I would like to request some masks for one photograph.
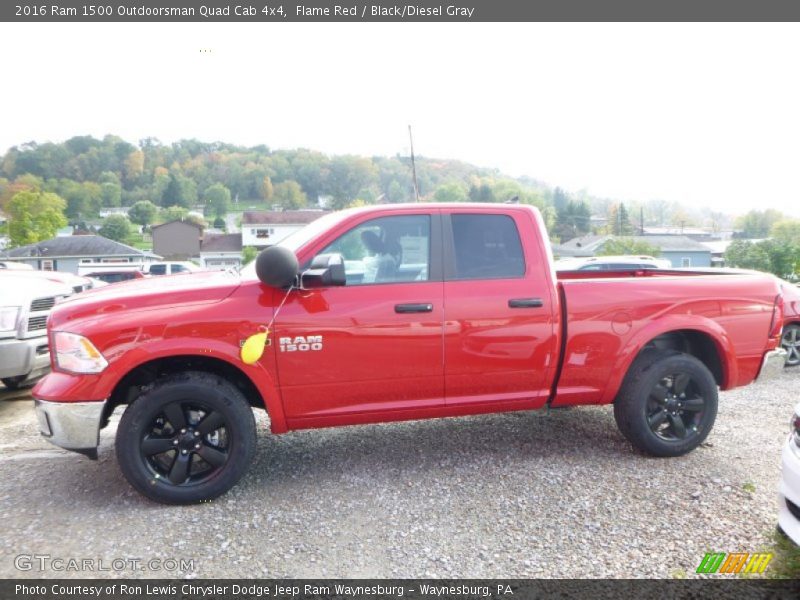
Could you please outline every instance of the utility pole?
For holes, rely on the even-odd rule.
[[[412,136],[411,125],[408,126],[410,143],[411,159],[413,181],[415,196],[415,201],[418,202],[420,201],[419,192],[416,173],[415,166],[415,161],[413,145],[413,138]]]
[[[644,236],[644,221],[643,210],[643,206],[641,206],[640,209],[640,235]]]

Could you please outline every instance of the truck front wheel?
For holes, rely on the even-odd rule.
[[[200,372],[187,372],[168,376],[158,381],[127,408],[120,421],[116,437],[116,453],[121,470],[131,485],[144,495],[159,502],[171,504],[188,504],[212,499],[224,493],[236,484],[246,471],[253,457],[256,445],[254,416],[250,407],[238,388],[217,376]]]
[[[614,405],[615,420],[621,432],[638,449],[653,456],[670,457],[684,455],[700,445],[708,435],[715,421],[718,402],[718,390],[713,376],[705,365],[693,356],[673,351],[654,349],[647,349],[635,360],[624,381]]]

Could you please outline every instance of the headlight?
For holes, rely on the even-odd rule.
[[[101,373],[108,365],[107,361],[92,343],[86,338],[77,334],[59,331],[54,333],[55,361],[57,366],[64,370],[76,373]]]
[[[0,306],[0,332],[14,332],[17,328],[17,321],[21,307],[17,306]]]

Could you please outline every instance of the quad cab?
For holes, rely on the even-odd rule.
[[[61,447],[96,456],[100,430],[116,407],[126,405],[116,433],[116,454],[125,477],[138,491],[159,502],[178,503],[204,501],[224,493],[243,476],[255,452],[254,408],[268,411],[273,434],[301,429],[582,405],[612,405],[620,431],[639,451],[660,457],[680,456],[697,447],[712,431],[719,393],[779,373],[786,353],[779,348],[784,304],[774,277],[753,273],[713,274],[657,269],[555,272],[543,219],[535,208],[519,205],[415,204],[367,207],[328,214],[258,256],[255,266],[238,273],[214,272],[142,280],[95,290],[57,306],[48,323],[53,371],[33,389],[42,435]]]

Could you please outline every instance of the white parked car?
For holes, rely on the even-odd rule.
[[[40,277],[30,277],[27,271],[0,271],[0,379],[7,388],[15,389],[28,379],[43,374],[49,369],[50,363],[46,325],[48,316],[57,302],[73,294],[73,289],[69,285]]]
[[[154,262],[145,264],[143,271],[146,275],[156,276],[161,275],[172,275],[182,273],[187,273],[196,272],[201,270],[198,266],[193,263],[186,261],[167,261],[165,262]]]
[[[666,259],[660,259],[646,255],[621,255],[617,256],[603,256],[575,258],[565,258],[555,261],[556,271],[593,270],[628,270],[672,268],[672,263]]]
[[[800,546],[800,403],[795,408],[790,426],[791,432],[782,452],[782,476],[779,491],[779,514],[778,518],[779,528],[796,544]]]

